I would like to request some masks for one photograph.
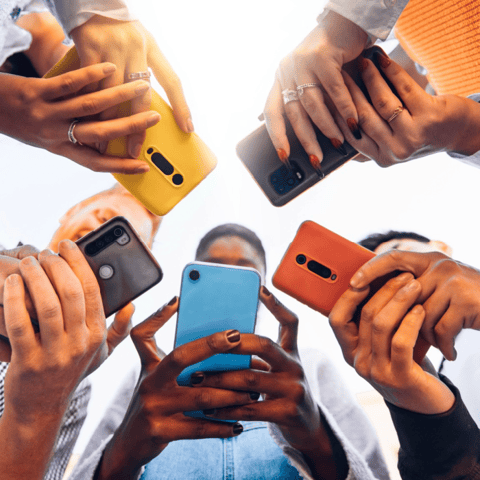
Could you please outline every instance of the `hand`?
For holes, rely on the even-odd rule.
[[[28,78],[4,74],[0,74],[0,131],[25,143],[36,146],[66,157],[94,171],[125,173],[145,173],[150,167],[143,161],[106,156],[88,146],[134,133],[141,132],[157,123],[161,117],[155,112],[139,113],[130,117],[106,121],[95,121],[85,120],[78,123],[74,131],[75,138],[84,145],[74,144],[69,141],[67,133],[73,119],[89,117],[121,103],[143,95],[149,90],[149,82],[137,81],[99,92],[75,96],[83,87],[111,76],[117,70],[114,65],[105,63],[84,68],[48,79]]]
[[[406,252],[394,250],[375,257],[360,268],[352,278],[350,283],[353,288],[363,289],[375,279],[395,270],[411,272],[417,279],[421,286],[421,293],[418,299],[418,303],[422,304],[425,311],[425,318],[421,327],[421,333],[428,342],[440,349],[445,357],[449,360],[453,360],[457,357],[454,345],[456,335],[464,328],[469,328],[480,330],[480,273],[473,268],[456,261],[445,255],[437,252],[425,253]]]
[[[217,408],[211,417],[215,419],[234,419],[254,421],[268,421],[276,424],[287,441],[295,448],[304,454],[315,476],[319,478],[337,478],[336,473],[339,466],[335,465],[331,456],[331,445],[321,420],[320,410],[310,391],[298,353],[297,342],[298,318],[281,304],[264,286],[260,294],[261,301],[280,323],[279,345],[269,339],[252,334],[242,334],[242,340],[229,353],[255,355],[262,360],[252,359],[252,369],[212,374],[198,374],[197,378],[205,378],[201,382],[194,385],[195,388],[211,387],[229,390],[250,391],[264,394],[264,401],[238,406],[223,408]]]
[[[80,58],[82,67],[102,62],[111,62],[118,67],[114,74],[103,80],[103,88],[113,87],[128,81],[128,73],[147,71],[150,66],[155,77],[165,91],[172,107],[174,116],[178,125],[184,132],[188,133],[194,130],[189,109],[184,96],[180,80],[158,47],[153,37],[139,21],[119,21],[98,15],[94,16],[82,25],[72,30],[71,34]],[[127,150],[134,159],[139,156],[146,135],[145,130],[132,132],[127,139]],[[137,114],[150,110],[150,91],[146,91],[131,102],[131,114]],[[111,119],[117,116],[116,111],[111,109],[103,113],[101,119]],[[105,143],[101,150],[107,147]]]
[[[196,389],[177,385],[176,378],[185,368],[218,353],[224,353],[232,350],[240,341],[240,333],[235,330],[217,333],[183,345],[175,349],[163,359],[154,339],[154,335],[178,309],[178,301],[176,297],[169,303],[142,323],[132,329],[131,336],[141,360],[142,368],[140,378],[124,420],[105,450],[98,472],[97,480],[112,479],[127,479],[134,478],[141,466],[147,463],[161,453],[171,441],[180,439],[225,438],[241,434],[242,428],[240,424],[228,424],[193,418],[185,416],[183,412],[216,408],[234,405],[241,405],[254,402],[248,392],[238,392],[209,388]]]
[[[344,64],[358,57],[365,47],[368,37],[367,33],[355,24],[335,12],[331,11],[325,18],[304,40],[292,53],[283,59],[277,71],[275,82],[266,102],[264,113],[267,129],[281,161],[286,162],[290,154],[290,148],[285,132],[284,112],[286,114],[300,142],[309,156],[312,164],[321,162],[323,154],[316,138],[311,122],[315,124],[325,136],[329,138],[335,148],[341,149],[344,141],[344,136],[326,105],[323,90],[328,95],[344,120],[358,139],[362,136],[358,127],[358,114],[354,103],[342,77],[341,71]],[[315,82],[323,88],[305,88],[298,101],[292,101],[284,105],[281,92],[285,89],[296,90],[297,86]]]
[[[413,307],[420,297],[422,286],[410,273],[403,273],[387,282],[368,302],[362,309],[360,323],[352,321],[355,311],[361,302],[366,298],[369,291],[368,287],[362,290],[348,289],[337,302],[330,315],[330,323],[341,347],[346,361],[388,401],[396,406],[412,411],[424,414],[438,414],[448,411],[455,402],[455,397],[448,387],[434,374],[425,371],[413,358],[415,345],[426,313],[420,304]]]
[[[386,167],[440,151],[451,151],[471,155],[480,149],[480,141],[477,134],[480,123],[480,106],[472,100],[453,95],[432,96],[425,92],[417,83],[402,67],[386,56],[380,55],[379,62],[383,71],[394,86],[400,98],[394,95],[372,62],[362,57],[358,62],[359,69],[372,101],[373,105],[369,103],[359,88],[347,73],[343,72],[343,76],[358,113],[359,125],[364,133],[361,139],[356,139],[339,113],[335,113],[335,118],[347,140],[355,149],[374,160],[382,167]],[[404,108],[395,118],[388,122],[394,112],[403,102]]]

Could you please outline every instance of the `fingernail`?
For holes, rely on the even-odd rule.
[[[174,296],[168,303],[169,306],[171,306],[175,304],[177,300],[177,296]]]
[[[363,57],[360,57],[358,60],[357,64],[357,68],[360,73],[364,71],[368,68],[369,64],[367,60]]]
[[[233,425],[233,433],[234,435],[238,435],[242,433],[243,431],[243,426],[239,423],[237,423]]]
[[[331,138],[330,141],[336,150],[343,156],[347,155],[347,152],[344,145],[343,145],[341,141],[335,138]]]
[[[277,154],[280,160],[284,163],[288,162],[288,156],[285,150],[281,149],[277,149]]]
[[[147,119],[147,122],[149,126],[152,126],[159,122],[161,118],[160,114],[157,112],[150,112],[150,113]]]
[[[116,70],[116,66],[113,64],[107,64],[103,69],[103,71],[105,74],[112,73]]]
[[[29,257],[25,257],[22,261],[23,264],[28,266],[35,265],[36,263],[36,261],[34,257],[32,256],[27,256]]]
[[[148,82],[142,81],[140,82],[142,83],[135,88],[135,93],[139,95],[143,93],[145,93],[150,89],[150,85]]]
[[[347,120],[347,124],[353,135],[357,140],[359,140],[363,137],[362,136],[357,123],[355,119],[354,118],[350,118],[348,119]]]
[[[227,332],[226,335],[227,340],[231,343],[235,343],[239,341],[240,341],[240,332],[237,330],[234,329]]]
[[[415,315],[420,315],[423,311],[423,307],[420,305],[416,305],[412,310],[411,312]]]
[[[315,170],[319,170],[320,168],[320,161],[317,156],[312,154],[313,155],[309,155],[309,160],[311,165]]]
[[[142,143],[137,143],[136,145],[131,148],[131,156],[134,158],[138,158],[141,152],[142,147]]]
[[[354,288],[359,288],[360,284],[361,286],[361,281],[363,280],[364,276],[362,272],[360,271],[354,274],[350,281],[350,285]]]
[[[270,291],[268,290],[266,286],[262,286],[263,293],[267,296],[271,296],[272,295]]]
[[[454,347],[453,349],[453,360],[451,361],[455,361],[457,358],[458,354],[456,349]]]
[[[201,372],[196,372],[191,375],[190,382],[193,385],[197,385],[201,383],[202,383],[205,378],[204,374]]]
[[[258,119],[259,121],[263,121],[264,119],[264,113],[261,113],[258,117]]]
[[[72,241],[69,239],[63,239],[60,243],[64,245],[64,248],[72,249],[76,248],[76,244]]]
[[[148,172],[150,169],[151,168],[147,165],[149,164],[145,164],[137,168],[133,171],[133,174],[140,174]]]
[[[412,274],[408,272],[404,272],[396,277],[397,281],[402,282],[402,281],[406,281],[414,278]]]
[[[259,399],[260,395],[260,393],[256,392],[250,392],[249,395],[251,399],[251,400],[255,401]]]
[[[419,282],[418,281],[414,279],[415,280],[412,280],[403,288],[407,291],[412,291],[417,290],[420,286]]]
[[[108,144],[108,142],[101,142],[99,145],[98,149],[101,154],[104,154],[106,151]]]
[[[192,133],[193,131],[194,133],[194,128],[193,123],[190,117],[187,121],[187,128],[188,132]]]
[[[17,274],[12,274],[7,277],[6,282],[12,286],[15,286],[19,284],[19,282],[20,276]]]
[[[382,68],[386,68],[391,64],[391,60],[385,55],[378,52],[376,53],[377,57],[377,60],[380,65]]]

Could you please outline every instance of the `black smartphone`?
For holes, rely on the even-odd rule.
[[[292,169],[288,168],[280,161],[264,124],[259,127],[247,137],[238,143],[236,150],[238,156],[256,182],[273,205],[278,207],[283,206],[339,168],[358,153],[347,141],[343,143],[347,154],[343,155],[334,148],[329,139],[312,123],[316,136],[324,156],[321,165],[321,171],[315,170],[311,165],[307,154],[295,134],[286,117],[286,132],[290,147],[290,155],[289,159]],[[385,54],[380,47],[375,46],[364,51],[363,55],[375,64],[391,89],[396,94],[395,90],[379,67],[378,54]],[[353,76],[370,102],[370,98],[359,74]],[[351,62],[349,72],[355,72],[354,62]]]
[[[93,231],[80,238],[76,243],[82,252],[93,271],[99,284],[106,318],[110,316],[160,282],[163,276],[162,269],[147,246],[126,218],[122,216],[118,216],[109,220]]]

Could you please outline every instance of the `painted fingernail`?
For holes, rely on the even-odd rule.
[[[358,288],[361,284],[362,281],[364,277],[363,272],[359,271],[353,275],[353,276],[350,281],[350,285],[354,288]]]
[[[177,300],[177,296],[174,296],[168,303],[168,305],[172,306],[173,305],[175,304]]]
[[[139,95],[147,92],[150,88],[150,83],[144,81],[140,81],[142,82],[135,88],[135,93]]]
[[[104,65],[103,72],[106,74],[112,73],[116,70],[116,66],[113,64],[109,64],[105,66]]]
[[[260,393],[256,392],[250,392],[249,395],[251,400],[255,401],[259,399],[260,395]]]
[[[310,163],[315,170],[319,170],[320,168],[320,163],[321,163],[319,159],[316,155],[311,154],[310,156],[309,154],[309,159]]]
[[[347,152],[345,147],[343,143],[339,140],[335,138],[330,138],[330,141],[335,149],[343,156],[347,155]]]
[[[234,329],[227,332],[226,335],[227,340],[231,343],[235,343],[239,341],[240,341],[240,332],[237,330]]]
[[[362,137],[361,133],[358,126],[357,122],[354,118],[350,118],[348,119],[347,120],[347,124],[353,135],[357,140],[360,140]]]
[[[271,296],[272,295],[270,291],[268,290],[266,286],[262,286],[263,293],[267,296]]]
[[[382,68],[386,68],[391,64],[391,60],[385,55],[377,52],[376,54],[377,56],[377,60],[380,65]]]
[[[150,169],[151,168],[147,165],[149,164],[144,164],[136,168],[133,172],[133,174],[140,174],[148,172]]]
[[[190,117],[187,121],[187,128],[188,132],[192,133],[193,131],[194,133],[194,128],[193,123]]]
[[[196,372],[191,375],[190,382],[193,385],[197,385],[201,383],[202,383],[205,378],[205,375],[201,372]]]
[[[357,68],[360,73],[364,71],[368,68],[369,64],[367,60],[363,57],[360,57],[357,62]]]
[[[239,423],[237,423],[233,425],[233,431],[234,435],[238,435],[242,433],[243,431],[243,426]]]
[[[281,149],[277,149],[277,154],[280,160],[284,163],[288,162],[288,156],[285,150],[280,148]]]
[[[203,410],[204,415],[214,415],[216,411],[215,409],[207,409]]]

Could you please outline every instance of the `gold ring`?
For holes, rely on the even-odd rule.
[[[403,106],[399,106],[393,111],[392,115],[388,118],[387,122],[389,123],[395,119],[404,109],[404,107]]]

